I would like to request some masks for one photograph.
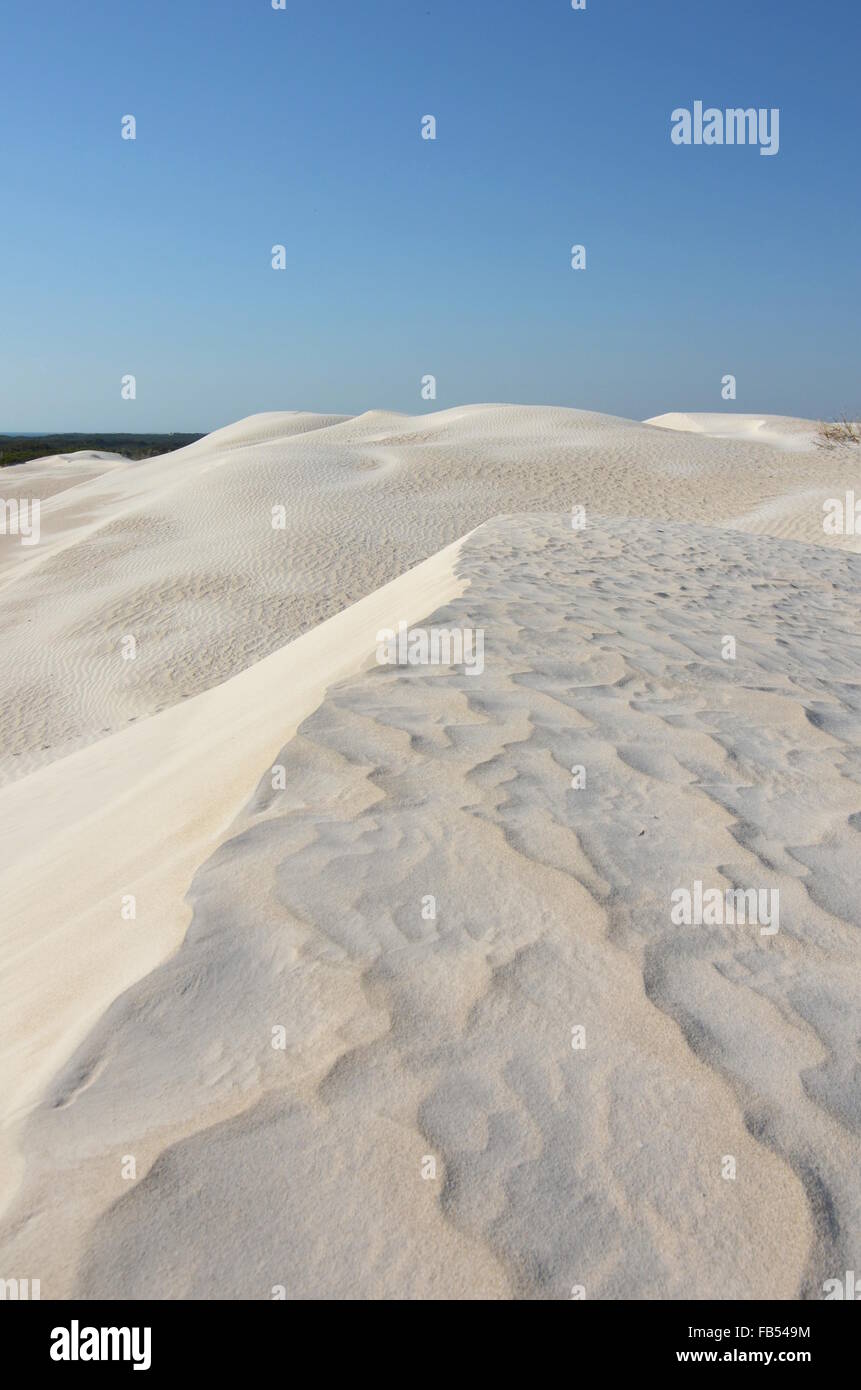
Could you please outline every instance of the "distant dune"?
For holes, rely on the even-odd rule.
[[[859,1258],[858,889],[861,539],[822,531],[823,503],[858,486],[852,454],[817,449],[815,423],[772,416],[669,414],[644,423],[564,408],[478,405],[414,417],[374,411],[354,418],[279,411],[251,417],[165,456],[133,462],[109,454],[37,460],[2,471],[5,496],[42,498],[39,544],[0,535],[0,903],[0,1093],[4,1098],[0,1264],[42,1278],[42,1297],[271,1297],[503,1297],[593,1298],[810,1297]],[[401,623],[483,631],[484,668],[377,665],[377,631]],[[780,926],[672,923],[671,893],[696,881],[719,888],[780,890]]]
[[[666,430],[585,411],[518,406],[472,406],[416,417],[374,411],[355,418],[274,412],[249,418],[162,458],[125,463],[107,459],[99,476],[87,478],[63,461],[43,461],[4,471],[7,488],[43,496],[40,545],[25,550],[11,537],[0,537],[0,588],[5,620],[0,628],[0,666],[5,684],[0,717],[0,780],[14,778],[226,679],[443,548],[494,515],[583,505],[594,514],[737,524],[747,515],[756,529],[769,530],[768,507],[779,507],[781,536],[858,548],[860,538],[823,536],[821,502],[855,484],[853,461],[811,450],[787,453],[783,445]],[[797,437],[798,422],[772,421],[771,432],[783,440]],[[138,658],[123,662],[119,643],[129,633],[137,638]],[[272,507],[285,510],[285,530],[272,529]]]

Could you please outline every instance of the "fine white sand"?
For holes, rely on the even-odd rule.
[[[675,412],[652,418],[644,423],[675,431],[690,432],[717,438],[763,443],[788,452],[805,452],[815,447],[820,428],[810,421],[789,417],[726,413],[683,413]]]
[[[15,537],[0,536],[0,781],[11,780],[223,681],[448,545],[494,515],[582,506],[595,513],[738,525],[739,518],[775,504],[789,508],[778,529],[790,538],[823,542],[822,502],[857,485],[858,467],[844,451],[791,452],[771,444],[673,431],[588,412],[539,407],[473,406],[415,418],[373,411],[354,419],[289,413],[257,415],[161,458],[105,467],[102,476],[55,491],[42,507],[40,545],[23,548]],[[44,484],[45,462],[3,470],[2,484],[30,496],[30,469]],[[135,661],[123,660],[123,639],[131,635],[138,645]],[[285,529],[272,529],[272,507],[284,507]],[[828,541],[857,549],[858,536]],[[69,483],[62,459],[49,465]],[[797,437],[790,421],[780,439]]]
[[[751,416],[665,416],[645,424],[563,409],[479,405],[422,417],[258,415],[158,460],[44,460],[2,471],[3,496],[43,497],[39,546],[0,536],[0,744],[2,1111],[0,1266],[42,1278],[43,1296],[266,1297],[281,1284],[289,1297],[569,1297],[577,1284],[591,1297],[808,1297],[859,1259],[858,905],[859,539],[822,533],[822,502],[858,486],[852,452],[817,449],[813,423]],[[376,630],[430,620],[485,630],[485,670],[376,667]],[[712,886],[780,889],[780,927],[671,925],[670,893],[698,879]],[[586,788],[571,789],[571,765],[586,768]],[[737,638],[736,660],[721,657],[725,634]],[[586,506],[586,530],[570,527],[576,505]],[[586,1048],[571,1049],[574,1026],[586,1027]]]

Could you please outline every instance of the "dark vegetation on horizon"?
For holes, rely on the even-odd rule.
[[[31,436],[27,435],[0,435],[0,467],[26,462],[31,459],[57,454],[66,454],[79,451],[91,451],[117,453],[131,459],[149,458],[173,451],[202,438],[202,434],[63,433]]]

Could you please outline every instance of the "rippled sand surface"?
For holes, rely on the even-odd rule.
[[[103,635],[94,546],[103,550],[104,603],[120,603],[118,629],[135,624],[149,641],[185,642],[182,613],[204,553],[260,594],[271,584],[280,640],[264,624],[266,604],[250,617],[224,594],[201,606],[199,645],[162,709],[147,712],[160,664],[126,671],[113,685],[108,660],[28,713],[13,700],[23,767],[0,790],[0,831],[11,854],[0,878],[7,919],[0,942],[13,1029],[4,1036],[0,1060],[14,1098],[8,1117],[0,1264],[41,1277],[43,1297],[571,1298],[820,1297],[822,1282],[859,1263],[859,830],[861,830],[861,556],[821,535],[821,500],[836,493],[852,465],[814,449],[798,421],[713,438],[711,416],[667,428],[562,411],[485,407],[424,418],[259,417],[163,459],[127,466],[112,462],[45,513],[45,549],[16,570],[5,550],[0,603],[46,604],[54,585],[57,650],[43,631],[44,659],[84,670]],[[400,621],[430,627],[483,630],[480,675],[463,666],[377,666],[376,629]],[[699,881],[709,888],[779,892],[779,924],[676,925],[671,896]],[[339,546],[323,547],[332,598],[298,519],[280,540],[281,592],[267,511],[305,469],[298,509],[344,521]],[[223,519],[194,533],[189,514],[175,536],[157,535],[156,514],[194,488],[167,470],[189,468],[203,514]],[[261,469],[255,515],[269,531],[258,556],[232,464]],[[36,749],[31,724],[52,726],[52,698],[67,720],[68,745]],[[131,727],[99,734],[97,721],[140,706]],[[121,576],[135,573],[140,603],[133,622]],[[19,635],[20,687],[33,677],[28,641]],[[227,496],[237,517],[235,554],[222,515]],[[185,591],[179,598],[180,530],[187,527]],[[139,916],[122,920],[122,895],[134,892]],[[586,505],[587,526],[571,528],[571,506]],[[114,548],[113,527],[138,528]]]

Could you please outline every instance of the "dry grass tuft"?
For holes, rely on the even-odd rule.
[[[844,415],[835,421],[821,423],[818,437],[816,442],[822,447],[831,449],[847,445],[861,445],[861,423],[853,421]]]

